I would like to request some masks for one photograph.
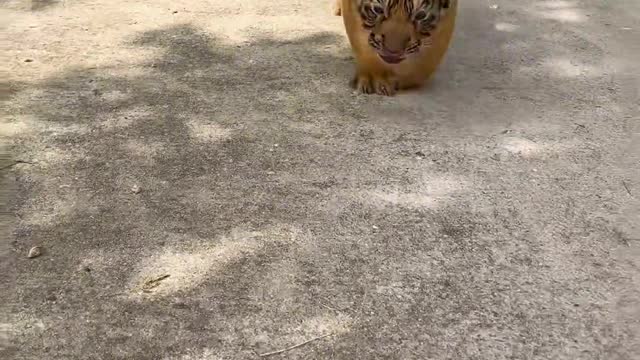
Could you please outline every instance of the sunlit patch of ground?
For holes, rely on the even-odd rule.
[[[274,243],[285,244],[295,240],[295,235],[288,231],[274,228],[262,231],[254,231],[236,230],[218,239],[199,239],[195,238],[183,239],[184,246],[168,248],[143,260],[129,282],[128,288],[133,299],[137,299],[147,296],[164,296],[191,289],[206,281],[211,274],[223,272],[226,266],[245,257],[251,257],[262,248]]]

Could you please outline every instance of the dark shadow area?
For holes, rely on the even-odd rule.
[[[30,10],[35,11],[40,11],[45,10],[50,7],[62,4],[65,0],[30,0],[31,4]]]
[[[164,250],[191,245],[175,242],[173,234],[206,241],[212,246],[234,228],[258,230],[282,224],[308,224],[310,231],[329,215],[312,201],[326,193],[326,171],[350,168],[371,156],[360,146],[362,160],[336,163],[344,151],[346,130],[359,127],[359,117],[352,102],[357,101],[346,86],[342,92],[333,91],[336,82],[346,82],[350,74],[350,60],[321,52],[322,46],[336,43],[336,37],[325,33],[286,42],[257,36],[254,41],[240,47],[230,47],[186,24],[167,29],[147,32],[135,37],[127,46],[157,48],[162,54],[138,69],[142,75],[127,76],[111,75],[116,68],[74,69],[40,83],[36,89],[21,89],[36,94],[26,106],[15,106],[14,113],[33,114],[46,128],[71,129],[67,131],[45,131],[50,148],[61,154],[70,154],[68,159],[43,171],[49,180],[73,183],[71,193],[65,184],[55,185],[55,194],[27,178],[18,177],[22,199],[46,192],[60,199],[64,214],[49,223],[22,225],[15,230],[15,247],[24,247],[37,238],[56,262],[40,262],[39,279],[18,275],[22,291],[12,297],[15,312],[42,317],[67,315],[69,310],[89,315],[87,323],[71,321],[75,325],[50,328],[37,351],[72,357],[76,350],[107,346],[114,357],[120,350],[137,359],[153,359],[185,349],[184,339],[178,336],[160,346],[152,339],[126,336],[145,326],[151,332],[171,333],[174,321],[187,322],[187,334],[210,333],[202,338],[214,347],[221,342],[220,331],[229,331],[224,322],[265,315],[259,301],[248,298],[248,291],[259,283],[266,267],[292,255],[287,246],[267,246],[228,265],[223,275],[213,275],[197,290],[178,295],[191,298],[173,308],[170,300],[137,303],[119,295],[142,259]],[[190,313],[183,308],[198,308],[202,296],[218,296],[216,304]],[[201,140],[198,134],[214,128],[229,136]],[[229,354],[250,351],[242,341],[222,350]],[[135,151],[150,144],[160,146],[156,153],[143,155]],[[16,211],[20,219],[29,215],[26,202]],[[345,134],[337,138],[323,131],[332,127]],[[134,182],[144,190],[137,195],[129,190]],[[44,203],[44,217],[57,210]],[[102,263],[82,270],[82,261]],[[72,345],[55,342],[60,337],[70,339]],[[56,280],[62,277],[69,279],[63,285]],[[18,268],[32,264],[18,262]],[[76,337],[78,330],[87,336]]]

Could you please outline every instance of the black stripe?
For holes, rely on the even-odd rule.
[[[411,15],[413,12],[413,0],[404,0],[404,8],[407,15]]]
[[[436,1],[434,0],[430,1],[426,0],[423,0],[423,4],[422,7],[426,10],[431,10],[433,8]]]

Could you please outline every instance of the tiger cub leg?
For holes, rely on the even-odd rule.
[[[380,65],[375,62],[362,62],[357,60],[357,67],[355,76],[351,81],[351,87],[361,93],[368,94],[376,94],[386,96],[393,96],[399,90],[399,83],[393,74],[383,66]]]
[[[341,16],[342,14],[342,0],[332,0],[333,2],[332,11],[335,16]]]

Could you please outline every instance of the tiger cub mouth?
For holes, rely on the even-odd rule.
[[[398,64],[405,60],[405,56],[403,55],[392,55],[378,54],[381,59],[385,62],[391,64]]]

